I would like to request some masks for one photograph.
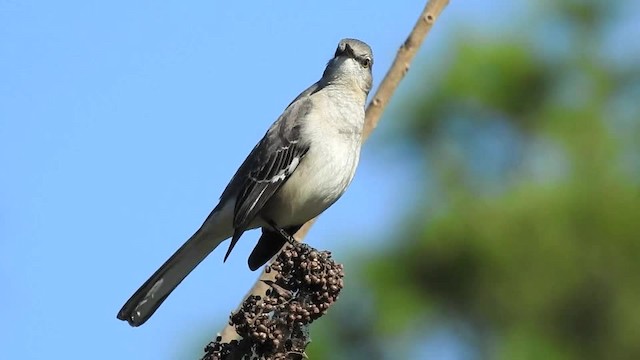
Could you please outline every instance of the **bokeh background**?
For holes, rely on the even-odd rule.
[[[315,248],[328,249],[347,267],[346,289],[331,313],[312,326],[311,359],[640,359],[640,12],[638,1],[551,0],[526,2],[471,0],[452,2],[437,23],[364,151],[359,172],[348,193],[317,222],[307,239]],[[258,275],[247,270],[246,259],[259,234],[247,232],[226,264],[222,264],[223,251],[216,251],[181,285],[147,324],[136,330],[115,319],[116,312],[133,291],[201,224],[239,163],[292,98],[319,78],[340,37],[356,37],[368,42],[375,52],[374,76],[378,84],[422,8],[423,2],[352,1],[204,2],[57,2],[0,0],[0,359],[196,359]]]

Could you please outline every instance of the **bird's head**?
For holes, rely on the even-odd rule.
[[[342,39],[339,43],[334,56],[328,63],[323,75],[323,80],[327,83],[338,83],[356,87],[366,93],[370,92],[372,85],[372,76],[373,56],[371,48],[365,43],[356,39]]]

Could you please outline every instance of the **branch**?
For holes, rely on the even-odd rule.
[[[399,49],[394,61],[366,109],[364,131],[363,135],[365,141],[377,125],[385,108],[389,102],[397,87],[408,71],[411,63],[426,36],[443,10],[448,4],[450,0],[429,0],[409,35]],[[245,300],[253,296],[263,297],[271,287],[269,284],[273,283],[277,272],[273,271],[266,272],[267,266],[252,288],[245,297]],[[228,324],[223,330],[218,338],[222,342],[228,342],[241,339],[233,326]],[[294,236],[301,243],[316,219],[312,219],[303,226]]]
[[[364,133],[364,139],[366,140],[377,125],[384,110],[400,82],[409,70],[412,61],[427,35],[433,26],[436,20],[444,9],[448,4],[450,0],[429,0],[411,32],[400,48],[393,63],[384,78],[366,110]]]

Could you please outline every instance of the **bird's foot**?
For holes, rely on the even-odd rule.
[[[270,220],[267,220],[267,222],[272,228],[274,230],[280,234],[286,241],[292,245],[294,245],[298,243],[298,242],[292,234],[290,234],[282,228],[280,227],[274,222]]]

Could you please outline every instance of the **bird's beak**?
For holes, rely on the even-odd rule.
[[[355,58],[355,54],[353,49],[349,44],[345,44],[345,49],[343,53],[345,55],[352,58]]]
[[[339,46],[333,58],[337,58],[341,56],[345,56],[351,58],[355,58],[355,54],[353,48],[348,44],[343,44],[344,48],[341,46]]]

